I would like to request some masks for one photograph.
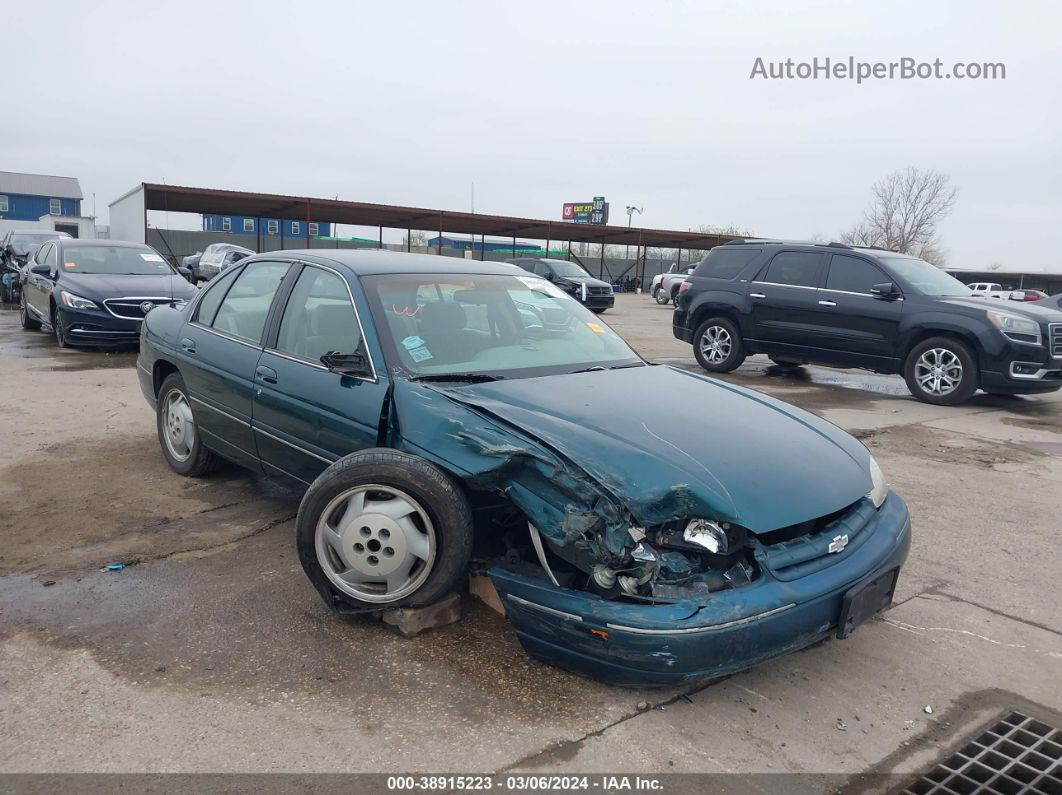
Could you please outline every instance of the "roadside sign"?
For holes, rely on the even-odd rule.
[[[608,223],[609,204],[605,200],[603,196],[595,197],[592,202],[570,203],[564,203],[562,207],[562,220],[569,223],[603,225]]]

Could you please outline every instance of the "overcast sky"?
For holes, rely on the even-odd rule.
[[[994,262],[1062,265],[1057,231],[1062,210],[1062,4],[1055,2],[723,3],[505,2],[172,3],[170,2],[7,3],[0,17],[0,38],[4,43],[0,169],[78,176],[86,196],[84,211],[106,217],[107,204],[141,180],[467,210],[474,180],[476,211],[560,219],[561,203],[606,195],[614,223],[624,223],[627,203],[645,207],[635,225],[669,228],[735,224],[762,236],[833,237],[859,219],[875,179],[910,164],[947,172],[959,191],[956,208],[941,230],[950,265],[978,266]],[[927,81],[749,80],[754,61],[816,58],[871,60],[1003,61],[1005,81]]]

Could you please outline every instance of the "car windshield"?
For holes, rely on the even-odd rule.
[[[922,260],[906,257],[890,257],[884,256],[879,259],[907,283],[924,295],[933,296],[968,296],[972,293],[969,287],[932,264]]]
[[[557,287],[540,277],[516,275],[417,274],[370,276],[362,279],[391,366],[412,377],[464,376],[467,381],[477,376],[505,378],[528,377],[592,369],[644,365],[643,360],[608,326]]]
[[[60,238],[56,233],[44,233],[34,234],[30,234],[17,234],[12,236],[10,242],[12,249],[16,254],[23,255],[27,253],[32,249],[47,241]]]
[[[583,269],[576,264],[565,260],[548,260],[548,263],[556,275],[561,277],[588,278],[589,274]]]
[[[170,267],[160,255],[150,248],[119,246],[87,246],[69,245],[62,248],[64,271],[72,273],[122,275],[166,275],[174,273]]]

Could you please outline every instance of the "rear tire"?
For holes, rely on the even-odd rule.
[[[924,402],[936,405],[957,405],[969,399],[977,389],[979,377],[975,356],[965,343],[949,337],[935,337],[926,340],[914,347],[908,355],[904,365],[903,374],[910,391],[914,397]]]
[[[296,522],[296,544],[303,569],[326,603],[333,609],[347,605],[360,610],[428,605],[445,597],[466,575],[473,539],[473,522],[468,503],[458,485],[443,471],[421,458],[391,449],[378,448],[356,452],[330,465],[311,485],[302,500]]]
[[[25,300],[24,296],[20,299],[19,306],[19,313],[21,326],[25,330],[38,330],[41,326],[40,322],[31,317],[25,304]]]
[[[664,305],[668,304],[670,300],[670,296],[664,291],[662,287],[658,287],[654,293],[654,297],[656,301],[659,305]]]
[[[746,357],[740,331],[732,321],[724,317],[714,317],[707,320],[698,327],[693,339],[694,352],[698,362],[703,368],[711,372],[723,373],[732,371],[741,365]]]
[[[608,308],[592,308],[591,311],[596,314],[602,314],[606,312]]]
[[[163,454],[172,469],[179,474],[190,477],[197,477],[214,471],[221,459],[203,445],[183,380],[180,374],[175,372],[170,374],[162,383],[157,400],[157,430]]]

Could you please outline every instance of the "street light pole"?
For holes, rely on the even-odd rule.
[[[632,216],[634,212],[642,213],[643,209],[635,206],[626,206],[626,212],[628,216],[628,231],[631,227]],[[625,259],[629,258],[629,243],[628,243],[625,250]]]

